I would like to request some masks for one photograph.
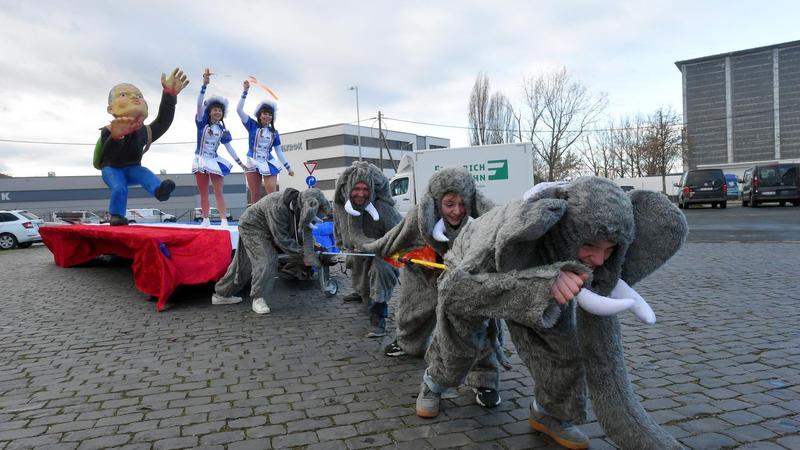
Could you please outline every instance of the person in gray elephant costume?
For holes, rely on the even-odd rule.
[[[363,247],[367,251],[385,257],[422,248],[427,246],[433,250],[439,263],[468,221],[481,215],[493,207],[493,203],[479,192],[470,173],[462,168],[445,168],[434,173],[428,181],[427,190],[421,198],[417,206],[408,212],[403,221],[379,239]],[[420,357],[424,355],[436,322],[437,287],[436,282],[443,271],[408,263],[400,271],[401,292],[395,315],[397,327],[396,339],[385,350],[386,356],[399,356],[407,354]],[[491,320],[489,324],[488,338],[485,346],[464,382],[475,390],[477,404],[486,407],[494,407],[500,404],[501,399],[497,391],[499,379],[498,357],[502,355],[497,339],[501,328],[498,321]]]
[[[448,269],[440,279],[436,329],[426,357],[428,364],[417,401],[417,412],[438,412],[440,395],[444,388],[460,383],[479,351],[483,324],[489,318],[506,319],[514,346],[534,378],[534,398],[531,402],[529,422],[534,429],[548,435],[564,448],[581,449],[589,447],[589,440],[573,423],[586,421],[586,385],[597,418],[609,438],[623,449],[675,449],[683,447],[647,414],[634,393],[625,366],[620,327],[615,316],[598,316],[586,311],[580,299],[588,295],[613,303],[633,304],[638,295],[631,287],[664,263],[681,247],[689,231],[683,214],[661,193],[634,189],[628,195],[608,179],[583,176],[566,185],[551,187],[525,200],[512,202],[476,218],[461,232],[444,259]],[[644,321],[650,322],[644,315],[632,309]],[[571,301],[576,295],[581,308]]]
[[[320,262],[316,253],[312,229],[330,210],[330,204],[319,189],[313,188],[300,192],[295,189],[290,188],[269,194],[247,208],[241,216],[238,223],[239,239],[236,253],[224,276],[216,283],[212,301],[213,305],[238,303],[243,299],[236,295],[251,281],[252,310],[258,314],[266,314],[271,311],[266,302],[266,298],[273,288],[278,268],[278,251],[291,255],[298,255],[306,266],[319,266]]]
[[[336,182],[334,196],[334,232],[337,245],[346,251],[362,253],[364,245],[382,236],[401,221],[402,217],[396,209],[389,188],[389,181],[379,168],[372,164],[362,161],[356,161],[341,174]],[[352,269],[352,284],[355,292],[344,298],[345,301],[368,302],[371,330],[366,337],[375,338],[386,336],[386,319],[388,315],[388,303],[397,280],[397,270],[380,257],[347,256],[347,266]]]

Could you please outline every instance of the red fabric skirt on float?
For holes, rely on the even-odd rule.
[[[135,287],[144,293],[157,298],[156,309],[162,312],[169,297],[180,284],[201,284],[218,281],[224,274],[231,260],[232,247],[230,231],[223,229],[215,228],[152,226],[63,225],[43,227],[39,229],[43,241],[54,256],[54,262],[61,267],[70,267],[84,263],[102,255],[114,255],[133,260],[132,267]]]

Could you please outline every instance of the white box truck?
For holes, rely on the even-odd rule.
[[[416,151],[401,158],[396,175],[390,181],[390,188],[398,210],[404,215],[417,204],[418,200],[427,190],[428,179],[435,171],[449,167],[463,167],[471,173],[479,190],[498,205],[506,203],[512,200],[521,199],[523,194],[534,185],[533,164],[533,150],[531,144],[522,143],[492,145]]]

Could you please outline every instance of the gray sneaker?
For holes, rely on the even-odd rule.
[[[416,401],[416,416],[424,418],[435,418],[439,413],[441,395],[430,390],[426,383],[422,381],[420,391]]]
[[[589,439],[583,432],[569,421],[560,420],[545,413],[539,410],[534,402],[531,406],[530,411],[529,424],[535,430],[547,435],[564,448],[579,450],[589,448]]]
[[[212,296],[212,304],[214,305],[235,304],[240,302],[243,300],[242,297],[235,296],[231,296],[227,297],[214,293]]]

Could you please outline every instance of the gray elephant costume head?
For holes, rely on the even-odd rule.
[[[368,214],[372,219],[372,223],[383,223],[389,218],[392,222],[385,225],[387,230],[400,221],[394,217],[390,218],[382,217],[389,209],[394,210],[394,202],[389,187],[389,181],[379,168],[372,164],[362,161],[357,161],[344,170],[337,180],[334,195],[334,208],[336,240],[343,248],[354,249],[366,242],[368,232],[365,228],[363,214]],[[369,201],[364,206],[351,205],[350,196],[355,185],[360,182],[365,183],[369,190]]]
[[[476,218],[483,214],[495,205],[477,189],[473,178],[469,172],[462,168],[445,168],[434,173],[428,181],[427,190],[420,200],[418,207],[418,223],[420,235],[426,243],[432,247],[436,252],[442,255],[448,250],[448,243],[437,240],[433,237],[434,229],[441,220],[445,229],[445,235],[452,241],[457,236],[459,231],[465,227],[470,218]],[[456,228],[444,221],[440,209],[442,197],[449,193],[456,193],[461,196],[465,207],[466,216]]]
[[[309,188],[299,193],[297,203],[300,208],[296,213],[300,227],[307,228],[312,228],[315,223],[323,221],[324,217],[328,215],[331,209],[330,203],[319,189],[315,188]]]
[[[335,188],[334,201],[336,208],[343,208],[350,200],[350,194],[353,188],[357,183],[362,182],[366,184],[370,193],[369,203],[373,203],[378,199],[391,205],[395,205],[390,192],[388,179],[377,167],[372,164],[362,161],[352,162],[350,167],[346,168],[337,180]],[[361,207],[353,205],[353,208],[360,211],[366,209],[366,205]]]
[[[688,235],[688,226],[682,213],[661,193],[636,189],[626,194],[611,181],[596,177],[582,177],[568,184],[546,189],[521,203],[522,212],[500,224],[495,243],[495,261],[498,271],[519,267],[520,260],[526,260],[530,267],[532,255],[537,254],[548,262],[574,260],[578,246],[600,240],[615,242],[618,246],[604,264],[593,271],[591,284],[586,287],[602,295],[608,295],[621,278],[632,286],[662,265],[678,251]],[[619,322],[615,316],[601,317],[577,308],[575,330],[581,360],[596,416],[609,437],[624,449],[664,449],[683,448],[674,439],[654,422],[640,404],[632,388],[625,366]]]

